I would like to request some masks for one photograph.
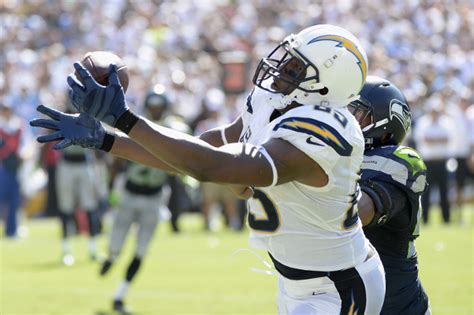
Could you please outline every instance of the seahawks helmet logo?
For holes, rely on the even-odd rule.
[[[390,120],[392,121],[394,118],[398,120],[401,124],[406,132],[407,132],[411,125],[411,114],[408,105],[404,103],[397,99],[393,99],[390,104]]]

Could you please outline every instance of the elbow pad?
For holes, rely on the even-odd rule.
[[[367,226],[368,227],[383,225],[390,217],[393,204],[391,196],[389,190],[380,183],[368,180],[360,183],[361,190],[367,194],[372,200],[375,208],[374,216],[372,220]]]

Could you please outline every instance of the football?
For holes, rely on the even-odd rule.
[[[85,54],[81,62],[81,63],[91,74],[97,82],[105,86],[109,83],[108,79],[109,67],[110,64],[114,64],[117,66],[117,70],[120,82],[125,92],[127,91],[129,80],[128,70],[126,65],[122,59],[114,53],[106,51],[93,51]],[[76,77],[80,79],[76,72]]]

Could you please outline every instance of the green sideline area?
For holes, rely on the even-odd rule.
[[[247,232],[232,232],[222,229],[213,233],[202,231],[201,217],[194,215],[186,215],[181,218],[183,232],[178,235],[171,234],[168,222],[164,222],[160,227],[141,271],[132,285],[126,300],[136,314],[276,314],[274,299],[276,286],[276,277],[263,272],[268,269],[257,255],[269,260],[262,252],[249,252],[247,242]],[[78,236],[72,243],[77,262],[72,267],[60,265],[59,223],[54,219],[28,220],[28,237],[14,240],[0,239],[0,314],[111,314],[111,298],[124,273],[133,251],[133,237],[129,240],[117,263],[105,278],[98,277],[99,264],[90,260],[87,254],[87,236]],[[464,224],[455,223],[448,225],[440,224],[439,209],[433,207],[432,224],[422,227],[422,234],[417,243],[420,259],[421,279],[430,297],[433,314],[474,314],[473,244],[474,206],[464,208]],[[105,252],[107,239],[104,234],[99,240],[100,248]]]

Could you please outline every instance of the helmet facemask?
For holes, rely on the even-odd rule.
[[[365,142],[365,147],[370,148],[374,146],[375,139],[370,135],[375,127],[373,109],[369,102],[361,98],[357,100],[352,102],[348,106],[349,110],[358,122],[362,130],[364,136]]]
[[[269,92],[282,94],[286,96],[292,94],[295,90],[299,90],[305,93],[320,93],[322,89],[313,89],[319,82],[319,72],[317,67],[312,63],[294,47],[290,47],[290,39],[284,41],[273,50],[267,57],[262,59],[256,69],[253,79],[253,83],[257,86]]]

